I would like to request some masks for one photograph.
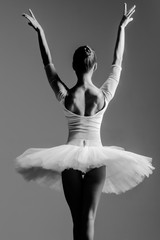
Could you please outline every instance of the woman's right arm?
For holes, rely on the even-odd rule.
[[[123,58],[125,42],[125,29],[129,22],[130,22],[134,19],[130,17],[132,16],[132,15],[135,11],[135,4],[128,12],[127,9],[127,5],[125,2],[124,7],[124,13],[122,19],[118,28],[118,31],[116,43],[115,47],[113,60],[111,73],[110,74],[108,78],[102,86],[101,89],[105,94],[109,102],[113,97],[114,95],[119,82],[121,71],[122,70],[121,66]]]
[[[68,89],[66,85],[61,81],[56,71],[54,64],[52,63],[52,59],[50,51],[45,35],[44,31],[42,27],[36,19],[32,11],[29,8],[30,15],[24,13],[24,14],[21,15],[23,16],[29,21],[28,24],[33,27],[36,31],[38,35],[38,38],[41,56],[49,82],[52,88],[53,89],[58,100],[60,101],[67,95]]]

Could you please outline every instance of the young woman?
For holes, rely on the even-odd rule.
[[[144,176],[149,176],[154,168],[151,163],[152,159],[138,154],[126,151],[120,147],[103,146],[101,142],[100,133],[101,122],[108,105],[115,93],[120,77],[125,41],[125,30],[127,25],[133,20],[132,16],[135,11],[135,5],[128,12],[126,3],[124,6],[124,13],[118,29],[118,34],[114,54],[111,72],[108,78],[104,83],[101,88],[97,88],[92,81],[92,76],[97,67],[95,51],[88,46],[81,46],[74,53],[72,66],[77,76],[77,83],[73,88],[69,89],[62,81],[59,77],[53,64],[50,52],[43,30],[30,9],[30,15],[22,14],[29,22],[29,24],[34,28],[38,35],[40,50],[43,62],[49,82],[54,92],[56,97],[61,104],[63,108],[65,116],[68,122],[69,132],[66,144],[50,148],[31,148],[27,150],[20,156],[16,158],[17,171],[23,175],[26,180],[34,180],[41,183],[46,184],[55,189],[63,190],[65,197],[70,209],[73,221],[73,236],[74,240],[93,240],[94,236],[94,224],[98,205],[100,198],[102,192],[107,193],[114,193],[118,194],[126,191],[134,187],[143,180]]]

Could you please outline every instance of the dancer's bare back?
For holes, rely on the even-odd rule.
[[[94,85],[92,85],[86,88],[85,90],[84,87],[78,86],[79,87],[76,86],[69,90],[67,96],[65,97],[64,106],[70,111],[76,114],[84,116],[91,116],[95,114],[103,108],[105,103],[104,102],[104,95],[102,91]]]

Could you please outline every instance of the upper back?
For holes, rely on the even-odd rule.
[[[90,85],[86,90],[85,88],[76,86],[69,90],[67,96],[65,97],[64,106],[70,111],[76,114],[83,116],[91,116],[95,114],[103,108],[104,104],[104,96],[101,90],[96,87],[95,85]]]

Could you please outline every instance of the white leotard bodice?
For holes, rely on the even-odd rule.
[[[68,130],[69,130],[67,143],[70,144],[79,145],[102,145],[101,141],[100,132],[103,116],[108,105],[107,99],[105,97],[105,100],[104,107],[99,111],[95,114],[91,116],[84,116],[78,115],[72,112],[65,108],[65,107],[63,104],[64,113],[68,123]]]

